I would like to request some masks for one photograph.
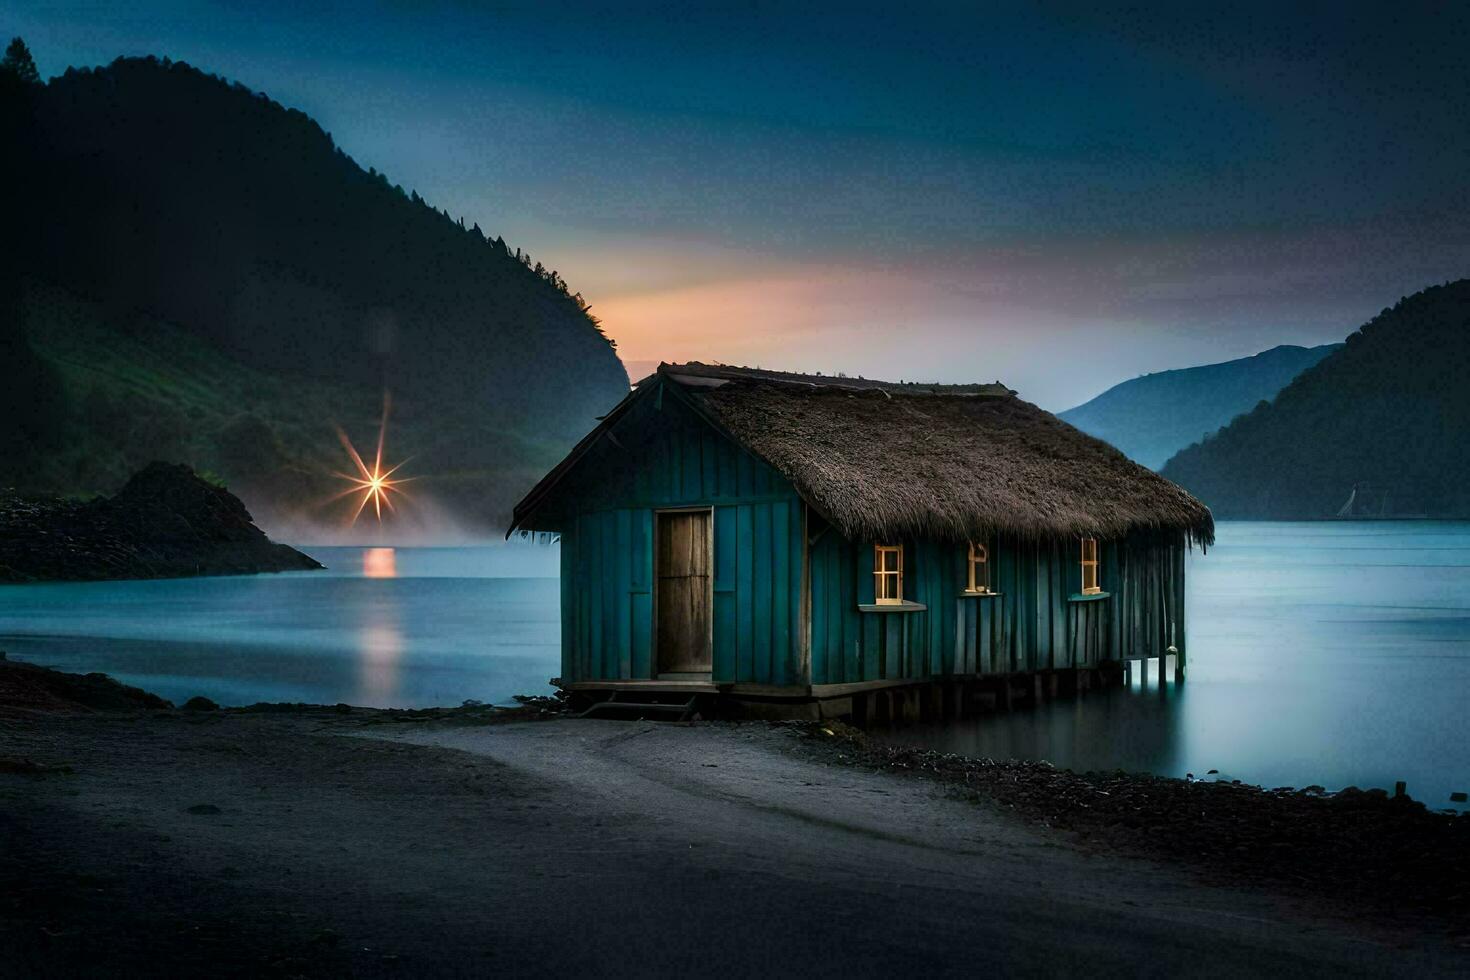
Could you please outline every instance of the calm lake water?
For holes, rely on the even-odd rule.
[[[1039,759],[1078,769],[1124,768],[1179,775],[1219,770],[1219,776],[1267,785],[1381,786],[1405,779],[1412,794],[1433,806],[1448,806],[1448,794],[1470,784],[1470,524],[1419,522],[1223,523],[1209,555],[1193,554],[1189,570],[1189,680],[1162,690],[1116,690],[947,727],[912,727],[888,733],[890,739],[982,756]],[[381,706],[453,705],[467,699],[506,703],[512,694],[547,692],[547,679],[559,672],[557,557],[554,547],[500,545],[445,549],[304,548],[329,566],[329,572],[204,579],[0,587],[0,647],[13,657],[76,671],[100,670],[179,702],[198,693],[230,706],[270,700]]]
[[[1411,795],[1433,807],[1450,807],[1449,793],[1470,790],[1470,524],[1430,522],[1225,523],[1208,555],[1192,554],[1188,567],[1188,681],[1158,689],[1155,669],[1148,688],[1117,689],[946,727],[917,726],[884,733],[889,740],[982,757],[1045,760],[1073,770],[1124,769],[1279,786],[1383,787],[1405,779]]]
[[[510,544],[459,548],[372,549],[303,546],[304,550],[327,566],[327,571],[252,576],[0,587],[0,648],[16,658],[74,671],[99,670],[179,703],[197,693],[227,706],[272,701],[407,707],[457,705],[469,698],[500,704],[518,693],[550,693],[547,680],[559,673],[558,556],[555,547]]]

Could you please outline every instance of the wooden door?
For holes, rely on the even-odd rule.
[[[707,673],[711,671],[711,513],[707,511],[659,513],[658,517],[656,574],[657,610],[657,673]]]

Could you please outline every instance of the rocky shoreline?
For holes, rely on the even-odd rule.
[[[0,490],[0,583],[187,577],[321,569],[319,562],[285,545],[274,543],[256,526],[244,504],[227,490],[201,479],[187,466],[153,462],[138,473],[114,496],[86,501],[28,497]]]
[[[1319,787],[1268,789],[1232,782],[1190,780],[1121,771],[1078,773],[1041,762],[1001,761],[877,743],[847,726],[808,725],[803,743],[832,763],[899,773],[936,781],[981,804],[997,807],[1036,824],[1069,832],[1085,845],[1111,853],[1165,859],[1226,883],[1265,885],[1398,919],[1427,918],[1443,925],[1452,941],[1470,948],[1470,812],[1433,811],[1408,797],[1350,787],[1332,794]]]

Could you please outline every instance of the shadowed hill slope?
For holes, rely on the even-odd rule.
[[[489,474],[498,469],[534,471],[551,462],[627,391],[627,378],[612,346],[561,277],[357,165],[308,116],[184,64],[149,59],[119,59],[106,68],[69,71],[45,85],[5,84],[0,90],[0,120],[7,138],[4,183],[19,193],[7,221],[25,287],[7,289],[6,331],[51,335],[31,347],[56,346],[54,325],[39,322],[55,304],[88,308],[88,323],[117,334],[123,347],[141,324],[163,325],[214,351],[217,361],[286,389],[348,393],[335,414],[352,417],[389,387],[405,415],[454,417],[426,460],[416,445],[423,469]],[[234,410],[247,427],[259,421],[290,457],[313,457],[274,421],[289,413],[266,392],[243,391]],[[497,521],[520,487],[475,493],[471,480],[445,494],[454,510],[476,521]],[[207,461],[268,511],[299,479],[274,487],[224,452]],[[115,486],[76,480],[53,467],[49,491],[100,492]],[[47,462],[38,455],[0,474],[0,482],[25,483]],[[92,389],[71,386],[63,412],[74,422]],[[507,446],[518,441],[547,445],[530,460]],[[125,459],[109,470],[112,479],[147,460]],[[72,349],[73,363],[87,363],[89,353]],[[124,396],[116,409],[127,414],[134,404]],[[146,374],[148,363],[133,363],[127,370]],[[330,419],[318,421],[330,441]]]
[[[1356,486],[1373,493],[1375,514],[1393,515],[1464,516],[1470,513],[1470,348],[1470,279],[1426,289],[1386,310],[1349,337],[1344,348],[1301,374],[1277,395],[1202,442],[1185,449],[1168,462],[1161,472],[1208,503],[1218,518],[1315,519],[1335,514]]]
[[[1269,400],[1296,376],[1341,347],[1340,343],[1309,348],[1283,345],[1249,357],[1219,363],[1149,374],[1122,383],[1083,404],[1062,413],[1058,416],[1087,433],[1111,443],[1135,461],[1156,470],[1181,449],[1220,429],[1264,400]]]

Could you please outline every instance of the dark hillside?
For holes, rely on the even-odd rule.
[[[1426,289],[1380,314],[1348,338],[1344,348],[1303,373],[1270,402],[1264,402],[1210,438],[1179,453],[1164,467],[1163,474],[1198,495],[1222,518],[1303,519],[1335,515],[1355,486],[1372,501],[1370,513],[1388,516],[1464,516],[1470,513],[1470,296],[1470,279]]]
[[[1333,344],[1310,348],[1283,345],[1246,358],[1182,369],[1157,372],[1124,382],[1083,404],[1060,414],[1061,418],[1087,433],[1112,444],[1139,463],[1156,470],[1181,449],[1211,434],[1263,400],[1269,400],[1296,376],[1343,345]]]
[[[48,84],[0,86],[0,121],[6,136],[7,237],[17,253],[11,272],[25,277],[21,297],[44,296],[8,304],[6,329],[14,342],[15,320],[29,323],[33,350],[68,343],[44,317],[58,295],[68,309],[86,308],[89,325],[120,334],[119,348],[140,328],[153,337],[166,327],[215,352],[216,368],[267,379],[298,394],[315,385],[351,395],[334,413],[351,418],[389,387],[405,417],[454,416],[421,468],[535,470],[549,464],[627,390],[627,378],[611,344],[560,277],[358,166],[308,116],[183,64],[150,59],[120,59],[104,69],[68,71]],[[475,493],[468,480],[456,493],[455,509],[476,520],[498,519],[517,489]],[[270,420],[286,411],[242,381],[238,404],[214,408]],[[69,387],[67,417],[75,424],[91,389],[87,380]],[[56,492],[103,492],[115,486],[73,482],[54,467]],[[74,380],[89,366],[90,353],[71,344],[71,367],[60,369]],[[534,459],[500,452],[516,440],[546,444]],[[25,483],[35,470],[33,458],[19,474],[0,471],[0,482]],[[224,452],[223,477],[244,489]],[[119,461],[113,477],[151,459]],[[44,442],[47,425],[37,424],[29,443]],[[318,421],[330,441],[329,418]],[[273,508],[258,495],[249,504]]]

